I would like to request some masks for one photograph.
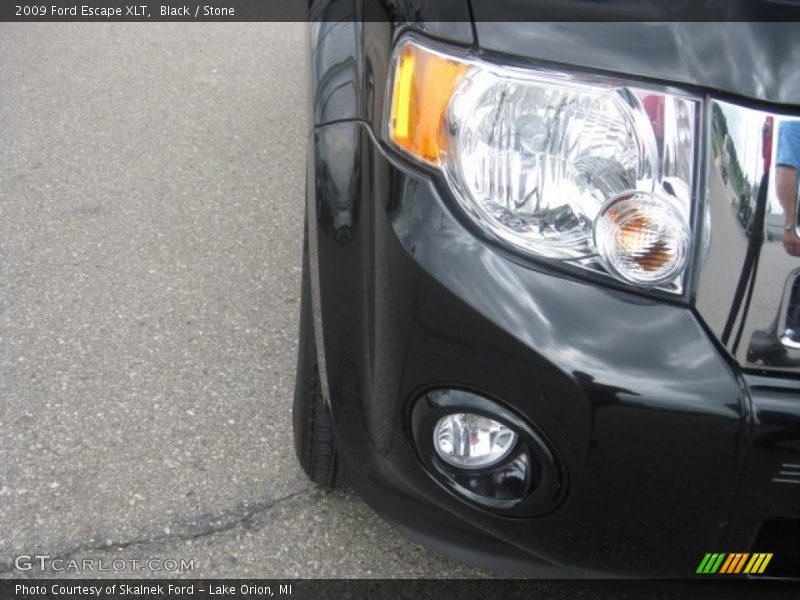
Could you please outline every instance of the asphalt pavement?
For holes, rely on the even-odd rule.
[[[0,30],[0,572],[3,576],[366,577],[458,577],[487,575],[423,549],[383,522],[351,492],[320,493],[309,484],[295,461],[290,430],[299,294],[306,121],[307,25],[280,23],[222,24],[72,24],[1,24]],[[127,560],[123,571],[97,572],[14,569],[16,556],[37,554],[80,560]],[[150,570],[149,559],[193,561],[191,570]]]

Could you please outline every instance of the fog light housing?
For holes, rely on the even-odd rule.
[[[488,468],[499,463],[511,453],[517,441],[517,436],[512,430],[501,423],[485,416],[469,413],[454,413],[440,419],[433,430],[434,447],[438,455],[446,462],[459,468],[472,469]]]
[[[430,476],[459,499],[498,514],[523,517],[540,514],[553,508],[563,496],[566,488],[565,474],[549,444],[530,422],[500,402],[471,391],[445,388],[426,391],[416,398],[411,413],[410,433],[419,458]]]

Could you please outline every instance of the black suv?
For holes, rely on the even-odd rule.
[[[330,0],[311,3],[311,93],[302,313],[294,419],[297,456],[311,479],[326,488],[335,485],[339,471],[376,511],[431,547],[473,563],[520,574],[598,574],[682,577],[720,575],[795,576],[800,562],[800,314],[800,240],[797,225],[797,171],[800,155],[800,26],[794,23],[572,22],[501,22],[485,17],[487,6],[516,6],[512,0],[413,2]],[[572,2],[626,18],[638,2]],[[765,237],[766,225],[776,223],[783,235]],[[750,199],[745,224],[740,217],[742,195]]]

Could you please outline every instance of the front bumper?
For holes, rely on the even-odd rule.
[[[684,577],[693,575],[705,552],[748,551],[761,521],[773,517],[800,518],[800,505],[791,494],[755,516],[740,503],[773,492],[771,488],[744,490],[760,425],[754,425],[748,386],[707,333],[692,309],[597,285],[517,258],[484,241],[461,216],[437,182],[385,153],[365,123],[350,120],[316,128],[311,145],[308,210],[320,350],[341,455],[355,486],[380,513],[463,559],[512,572],[542,575],[548,565],[593,574]],[[523,519],[496,515],[463,501],[435,481],[424,468],[409,437],[409,409],[420,391],[432,387],[460,387],[487,394],[519,413],[542,432],[558,457],[563,499],[545,514]],[[798,404],[784,403],[788,424],[800,419]],[[797,429],[787,438],[798,448]]]

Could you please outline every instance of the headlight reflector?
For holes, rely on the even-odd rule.
[[[486,233],[527,253],[556,260],[610,275],[626,283],[681,293],[683,274],[689,257],[691,198],[693,182],[695,123],[700,101],[679,95],[650,90],[639,90],[615,80],[501,66],[428,48],[413,40],[402,41],[396,55],[388,138],[405,152],[441,169],[458,202]],[[611,225],[617,214],[625,214],[625,225]]]
[[[591,223],[610,194],[635,187],[638,181],[652,182],[656,152],[654,140],[640,138],[636,133],[636,116],[619,97],[567,81],[544,82],[536,79],[510,78],[476,69],[459,87],[450,109],[447,146],[453,149],[445,161],[446,175],[455,187],[462,187],[469,209],[516,244],[543,255],[555,258],[577,258],[590,254]]]

